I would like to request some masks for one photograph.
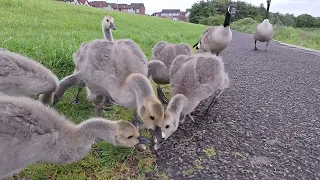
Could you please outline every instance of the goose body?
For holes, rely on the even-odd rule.
[[[100,118],[93,118],[85,121],[77,125],[68,120],[53,109],[45,106],[39,102],[27,97],[17,97],[0,95],[0,142],[1,146],[0,151],[0,179],[7,177],[19,172],[30,164],[38,162],[44,162],[58,164],[72,163],[81,159],[89,152],[96,138],[100,138],[110,143],[115,146],[132,147],[148,142],[146,138],[140,136],[138,131],[132,123],[123,120],[113,121]]]
[[[146,128],[151,129],[157,129],[157,132],[160,132],[160,127],[163,121],[164,111],[161,103],[154,93],[151,83],[147,77],[148,70],[147,65],[147,59],[137,43],[129,39],[123,39],[112,41],[98,39],[99,40],[92,40],[88,46],[88,52],[87,57],[91,59],[86,61],[86,65],[83,69],[83,79],[89,91],[90,96],[103,96],[108,95],[118,104],[126,108],[135,108],[137,113],[143,122]],[[101,116],[101,104],[96,104],[95,108],[96,116]]]
[[[5,50],[0,52],[0,92],[12,96],[21,96],[32,97],[35,95],[40,95],[39,100],[43,103],[47,104],[51,104],[53,100],[53,95],[58,86],[59,82],[55,74],[50,70],[38,62],[32,59],[17,53],[12,52]]]
[[[165,115],[162,130],[165,139],[167,138],[176,131],[180,123],[182,123],[187,115],[191,118],[190,114],[198,105],[201,101],[218,92],[220,93],[214,98],[218,98],[221,94],[229,85],[229,76],[225,71],[224,64],[221,58],[208,52],[206,53],[202,53],[191,56],[179,55],[173,62],[170,71],[170,83],[172,86],[172,92],[173,96],[168,105],[165,111]],[[159,142],[162,140],[156,140]]]
[[[159,41],[152,49],[152,55],[149,62],[148,63],[148,78],[151,77],[153,81],[157,84],[158,84],[157,93],[158,91],[158,97],[162,103],[167,104],[168,102],[167,98],[165,96],[162,91],[161,87],[158,85],[163,84],[169,84],[170,80],[169,73],[172,62],[175,58],[176,57],[181,54],[191,56],[192,52],[191,48],[188,44],[184,43],[176,44],[168,43],[164,41]]]
[[[199,39],[199,41],[197,45],[197,53],[207,52],[211,52],[213,54],[218,54],[227,47],[232,40],[232,31],[230,30],[230,26],[225,27],[221,25],[222,26],[215,26],[207,28],[202,34]]]
[[[272,40],[274,33],[273,29],[273,25],[270,23],[268,19],[264,19],[263,22],[257,25],[255,31],[254,35],[254,39],[259,41],[262,42],[267,42]]]
[[[82,69],[85,68],[86,62],[88,60],[87,55],[88,51],[87,53],[88,46],[90,42],[85,42],[80,45],[80,46],[78,50],[73,54],[73,59],[75,66],[74,74],[67,76],[60,81],[60,85],[55,93],[54,104],[58,103],[58,102],[62,97],[65,91],[72,86],[77,86],[78,90],[75,97],[73,101],[73,103],[77,104],[79,100],[79,95],[82,89],[82,88],[86,86],[83,79],[83,73]],[[114,24],[114,18],[111,16],[104,16],[103,20],[101,21],[102,27],[102,31],[105,39],[109,41],[113,41],[112,30],[116,30],[116,28]],[[99,96],[95,96],[99,98],[101,97]],[[87,94],[92,92],[87,92]],[[107,105],[110,102],[108,101]],[[107,94],[106,96],[109,97]]]
[[[196,47],[198,53],[210,52],[210,53],[218,55],[222,51],[227,47],[232,40],[232,32],[230,28],[230,17],[235,15],[236,11],[236,8],[234,4],[232,4],[228,6],[227,14],[226,12],[224,24],[220,26],[216,26],[208,27],[200,36],[197,43],[192,47]]]
[[[267,48],[269,44],[269,42],[273,39],[274,31],[273,26],[269,21],[268,16],[269,18],[269,11],[271,0],[267,0],[267,9],[265,19],[260,23],[256,26],[254,34],[254,38],[255,44],[254,51],[257,51],[258,49],[256,45],[257,41],[264,42],[266,42],[266,49],[265,49],[267,52]]]
[[[88,52],[88,56],[93,58],[86,64],[86,68],[84,70],[84,78],[85,82],[92,93],[97,94],[103,94],[110,93],[111,97],[115,100],[115,102],[127,108],[131,108],[136,106],[136,92],[129,90],[128,81],[129,81],[128,77],[133,74],[142,79],[146,78],[148,72],[147,65],[147,60],[145,56],[138,46],[133,41],[125,39],[126,40],[118,40],[114,42],[111,42],[103,40],[96,40],[92,41],[89,47],[90,51]],[[152,91],[151,83],[146,83],[143,88],[150,93],[152,93],[148,91]]]

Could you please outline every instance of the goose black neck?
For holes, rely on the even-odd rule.
[[[267,7],[266,16],[265,14],[265,19],[268,19],[269,17],[269,13],[270,3],[268,3]]]
[[[230,25],[230,18],[231,14],[227,11],[226,15],[225,16],[225,20],[223,26],[226,27]]]

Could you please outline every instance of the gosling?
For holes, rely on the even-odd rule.
[[[0,153],[0,179],[11,176],[19,172],[25,168],[30,164],[40,162],[44,162],[58,164],[66,164],[78,161],[87,155],[90,150],[96,138],[100,138],[105,141],[115,146],[130,147],[137,147],[149,143],[149,140],[141,136],[135,126],[129,122],[121,120],[113,121],[100,118],[93,118],[76,125],[50,107],[48,107],[39,102],[27,97],[17,97],[1,95],[0,100],[0,142],[1,146]]]

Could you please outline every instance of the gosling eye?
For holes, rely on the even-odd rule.
[[[133,137],[133,136],[132,135],[127,138],[130,139]]]
[[[167,124],[165,128],[167,129],[171,126],[168,125]]]
[[[154,117],[152,116],[149,117],[153,120],[154,120]]]
[[[105,20],[108,22],[109,22],[109,19]]]

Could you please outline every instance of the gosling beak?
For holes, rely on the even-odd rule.
[[[155,143],[161,143],[164,139],[163,138],[163,134],[160,127],[158,126],[156,126],[156,127],[153,134]]]
[[[139,143],[137,144],[148,144],[152,142],[147,138],[142,136],[141,136],[138,137]]]
[[[110,22],[110,26],[109,27],[114,30],[116,30],[116,26],[115,28],[114,23]]]
[[[140,141],[134,146],[135,148],[145,150],[146,148],[145,144],[148,144],[152,142],[148,139],[148,138],[140,136],[136,139],[138,139]]]

